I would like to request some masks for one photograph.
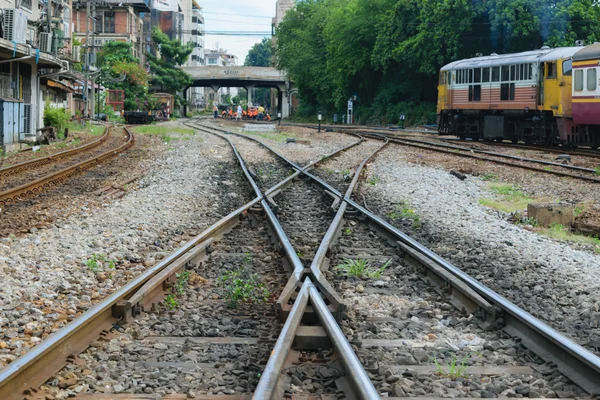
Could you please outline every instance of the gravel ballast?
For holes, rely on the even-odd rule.
[[[64,326],[95,303],[175,249],[181,244],[229,212],[249,201],[247,186],[239,174],[235,174],[237,166],[227,143],[211,135],[172,135],[182,140],[171,141],[168,150],[157,156],[146,176],[137,181],[138,189],[130,192],[121,199],[97,209],[82,207],[80,213],[44,229],[32,228],[29,234],[22,237],[11,236],[0,239],[0,272],[4,280],[0,292],[0,367],[5,366],[51,333]]]
[[[382,152],[369,169],[367,179],[375,184],[363,183],[361,189],[370,208],[404,230],[472,276],[580,344],[595,352],[600,346],[600,298],[598,291],[600,256],[588,251],[575,249],[568,244],[544,237],[509,222],[506,214],[484,207],[478,203],[480,197],[492,195],[486,192],[486,182],[472,176],[463,182],[441,169],[407,163],[403,156],[393,147]],[[402,215],[398,210],[408,205],[420,219]],[[397,214],[394,222],[390,218],[393,212]]]

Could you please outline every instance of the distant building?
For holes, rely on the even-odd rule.
[[[143,50],[143,22],[141,13],[152,11],[143,0],[103,0],[95,5],[95,14],[92,10],[92,20],[90,20],[90,28],[94,34],[93,52],[98,52],[108,42],[115,41],[131,43],[133,44],[132,52],[135,57],[140,59],[141,64],[145,63],[145,53]],[[87,20],[87,0],[74,0],[75,11],[73,20],[74,26],[75,36],[82,44],[86,44]],[[92,34],[90,34],[90,41],[92,38]]]
[[[276,14],[274,18],[273,16],[272,23],[272,32],[275,36],[277,26],[283,21],[286,12],[293,8],[295,4],[295,0],[276,0]]]
[[[211,50],[205,50],[205,65],[208,66],[220,67],[227,66],[238,66],[238,57],[229,53],[224,49],[218,48]],[[220,103],[225,96],[230,95],[232,98],[238,95],[238,88],[221,88],[215,93],[214,89],[205,88],[205,93],[207,104],[209,105],[215,102]]]
[[[184,25],[182,42],[185,44],[192,42],[193,50],[185,65],[189,67],[199,66],[203,66],[205,61],[204,52],[204,19],[200,6],[196,0],[186,0],[183,5]],[[193,87],[188,90],[187,95],[188,109],[193,110],[197,110],[205,105],[204,96],[204,88],[200,87]]]

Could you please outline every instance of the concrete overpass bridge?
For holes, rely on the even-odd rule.
[[[193,78],[193,83],[188,87],[184,89],[184,97],[187,97],[187,90],[191,87],[210,87],[216,91],[222,87],[242,87],[246,89],[248,93],[248,104],[252,103],[252,89],[257,87],[274,88],[278,90],[278,95],[277,112],[282,112],[282,118],[287,118],[290,114],[290,98],[291,83],[284,73],[273,68],[267,67],[253,67],[237,66],[233,67],[211,66],[199,66],[197,67],[182,67],[181,69],[189,74]],[[184,106],[184,115],[187,114],[187,106]]]

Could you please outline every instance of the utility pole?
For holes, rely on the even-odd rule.
[[[89,57],[90,43],[89,39],[90,28],[91,8],[91,4],[88,0],[87,5],[87,9],[86,18],[87,20],[86,37],[85,62],[85,73],[84,92],[83,94],[84,98],[85,110],[84,115],[89,115],[88,102],[88,83],[90,76],[89,77],[90,71]]]
[[[94,119],[95,113],[95,76],[92,76],[91,101],[91,107],[92,117],[90,118]],[[93,28],[92,35],[92,54],[96,55],[95,54],[95,29],[96,25],[95,23]],[[96,14],[96,4],[94,3],[92,7],[92,15],[95,22]],[[89,5],[90,1],[88,1]],[[94,60],[94,64],[95,66],[95,62]],[[92,58],[95,59],[95,57]]]

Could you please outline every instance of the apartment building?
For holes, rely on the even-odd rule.
[[[182,2],[184,21],[184,25],[182,39],[182,44],[191,43],[193,46],[193,50],[186,63],[185,66],[191,67],[204,65],[204,18],[202,14],[202,9],[197,0],[186,0]],[[197,110],[205,105],[204,98],[205,93],[204,88],[198,87],[193,87],[188,90],[186,100],[190,110]]]
[[[91,8],[91,19],[87,14],[87,0],[73,0],[73,7],[75,8],[73,22],[74,34],[78,41],[85,45],[89,21],[90,35],[90,42],[93,37],[92,52],[98,52],[105,43],[114,41],[133,43],[133,54],[143,65],[145,56],[142,13],[149,13],[152,9],[142,0],[112,0],[92,1]]]
[[[65,22],[63,13],[54,13],[58,8],[48,17],[48,4],[34,0],[22,0],[15,5],[14,1],[0,0],[0,8],[2,12],[0,43],[0,144],[3,151],[9,151],[20,147],[20,143],[27,136],[35,135],[37,129],[42,126],[44,103],[39,80],[49,78],[62,71],[70,69],[68,61],[60,59],[57,55],[57,49],[53,52],[52,46],[48,44],[48,37],[52,30],[61,28]],[[61,11],[69,7],[69,2],[58,0]]]

